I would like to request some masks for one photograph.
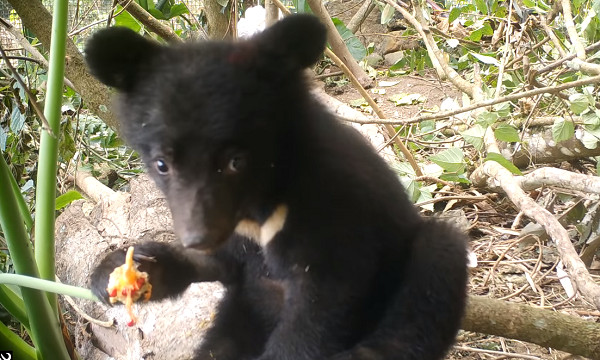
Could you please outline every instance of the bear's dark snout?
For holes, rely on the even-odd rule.
[[[212,206],[207,205],[198,191],[193,190],[194,186],[191,183],[187,192],[176,192],[171,196],[167,196],[169,205],[172,215],[174,232],[184,247],[193,248],[201,250],[212,250],[218,247],[227,240],[233,231],[233,221],[231,212],[227,211],[227,207],[218,205]],[[223,199],[222,203],[227,202]]]

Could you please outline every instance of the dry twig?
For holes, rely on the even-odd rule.
[[[574,48],[578,58],[582,61],[585,61],[586,57],[586,53],[577,33],[573,20],[571,8],[571,0],[561,0],[562,9],[564,21],[570,41]]]

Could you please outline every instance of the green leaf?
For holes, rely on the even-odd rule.
[[[77,191],[73,190],[71,190],[63,194],[56,198],[56,210],[60,210],[74,201],[83,198],[81,194]]]
[[[59,157],[64,163],[68,163],[74,156],[77,150],[75,142],[72,135],[71,131],[67,129],[63,126],[61,126],[61,135],[59,141]],[[65,123],[70,127],[70,122]]]
[[[8,135],[5,131],[1,125],[0,128],[0,151],[2,152],[6,151],[6,145],[8,137]]]
[[[123,8],[118,4],[115,13],[118,13],[119,15],[115,17],[115,26],[121,26],[126,27],[138,33],[139,33],[142,27],[141,24],[126,11],[123,11]]]
[[[482,31],[483,35],[488,36],[492,36],[494,31],[493,30],[490,24],[486,21],[483,26]]]
[[[358,61],[362,60],[366,55],[366,48],[362,43],[345,25],[340,19],[336,18],[331,18],[338,32],[344,41],[350,52],[354,58]]]
[[[579,115],[585,111],[586,110],[587,110],[590,104],[587,96],[577,93],[579,94],[573,94],[569,96],[569,100],[570,106],[571,111],[577,115]]]
[[[552,127],[552,135],[555,142],[559,142],[567,140],[573,137],[574,133],[574,124],[570,121],[565,121],[565,119],[560,118],[555,121]]]
[[[353,107],[357,107],[368,106],[368,102],[363,98],[358,98],[360,99],[356,99],[348,101],[349,105]]]
[[[297,13],[303,13],[312,14],[312,10],[311,10],[309,5],[307,1],[306,3],[306,0],[292,0],[292,2]]]
[[[500,66],[500,64],[498,60],[494,57],[479,54],[474,52],[470,52],[469,54],[474,57],[481,62],[489,65]],[[481,37],[480,38],[475,41],[480,41]]]
[[[479,124],[475,124],[475,125],[467,130],[460,132],[466,142],[474,146],[476,150],[481,151],[483,150],[484,144],[483,138],[485,133],[485,128]]]
[[[497,140],[507,142],[520,142],[520,137],[517,128],[511,125],[507,124],[499,124],[497,128],[494,130],[494,134]]]
[[[596,127],[600,126],[600,116],[599,111],[592,111],[594,112],[589,112],[582,115],[583,122],[586,127],[590,126],[595,128]]]
[[[476,123],[479,124],[485,128],[494,124],[495,124],[499,117],[498,113],[493,112],[485,111],[481,113],[480,113],[477,118]]]
[[[600,140],[600,129],[589,129],[585,127],[580,140],[584,146],[588,149],[595,149],[598,147],[598,143]]]
[[[418,182],[414,181],[415,173],[414,169],[406,162],[398,162],[393,165],[393,168],[396,172],[400,181],[402,184],[410,200],[414,203],[419,196],[421,184]]]
[[[503,103],[494,105],[493,107],[493,111],[497,113],[499,117],[506,117],[510,115],[511,109],[510,104],[509,102],[505,102]]]
[[[25,122],[25,118],[24,114],[21,113],[19,107],[15,104],[14,103],[11,115],[10,128],[13,133],[17,134],[23,129]]]
[[[453,173],[464,173],[466,165],[464,159],[464,155],[461,149],[456,147],[452,147],[437,154],[429,157],[430,160],[438,165],[443,168],[446,172]]]
[[[476,30],[475,30],[470,34],[469,39],[474,42],[479,42],[481,39],[483,35],[483,29],[481,28]]]
[[[421,203],[432,199],[433,197],[431,191],[426,187],[421,187],[419,193],[419,195],[415,202],[417,203]],[[422,205],[421,208],[422,208],[429,211],[434,211],[434,206],[433,202],[428,204]]]
[[[399,93],[401,94],[396,94],[389,97],[388,99],[393,102],[396,106],[406,105],[410,105],[414,104],[423,103],[427,100],[427,98],[421,94],[415,93],[411,94],[403,93]]]
[[[470,181],[463,172],[463,174],[450,173],[446,173],[438,177],[442,180],[466,184],[470,184]]]
[[[495,16],[500,18],[504,18],[507,16],[507,12],[506,7],[502,6],[499,6],[494,13]]]
[[[167,18],[163,12],[155,8],[152,8],[147,10],[154,18],[161,20],[167,20]]]
[[[487,4],[485,0],[475,0],[474,2],[476,6],[480,13],[484,15],[488,15],[488,8]]]
[[[485,161],[495,161],[515,175],[523,175],[521,171],[511,162],[498,153],[490,152],[490,154],[489,152],[484,160]]]
[[[450,12],[448,22],[451,23],[453,22],[461,15],[462,11],[460,7],[453,7]]]
[[[395,12],[395,11],[394,7],[389,4],[386,4],[384,8],[381,12],[381,16],[380,23],[383,24],[387,24],[392,18]]]
[[[181,3],[171,6],[168,14],[167,17],[169,19],[185,14],[189,13],[187,8],[185,4]]]

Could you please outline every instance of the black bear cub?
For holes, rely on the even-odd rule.
[[[102,82],[119,90],[117,108],[125,137],[141,155],[151,175],[166,196],[174,221],[174,231],[184,246],[150,243],[136,245],[141,270],[149,272],[155,300],[180,294],[191,282],[220,281],[227,287],[227,295],[219,306],[215,322],[196,352],[194,359],[239,360],[243,359],[278,360],[380,360],[402,359],[425,360],[442,358],[454,340],[464,311],[467,275],[465,237],[445,223],[423,218],[408,200],[397,176],[355,130],[340,123],[310,95],[303,70],[316,62],[324,49],[326,37],[325,27],[310,15],[290,16],[251,39],[237,42],[208,42],[165,47],[121,27],[99,31],[87,44],[86,55],[91,72]],[[124,262],[124,250],[118,250],[104,258],[90,279],[96,295],[105,298],[109,272]]]

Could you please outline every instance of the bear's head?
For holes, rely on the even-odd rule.
[[[116,108],[125,138],[141,155],[151,175],[165,194],[174,219],[174,230],[184,245],[207,249],[214,248],[226,240],[242,220],[263,221],[280,201],[281,178],[286,166],[286,154],[293,150],[289,140],[297,121],[301,121],[303,108],[309,105],[307,88],[302,74],[304,69],[317,61],[325,46],[326,35],[324,27],[316,18],[306,15],[295,15],[280,21],[252,39],[236,42],[211,41],[167,47],[145,38],[128,29],[115,27],[99,31],[88,42],[85,49],[87,63],[93,75],[118,91]]]

